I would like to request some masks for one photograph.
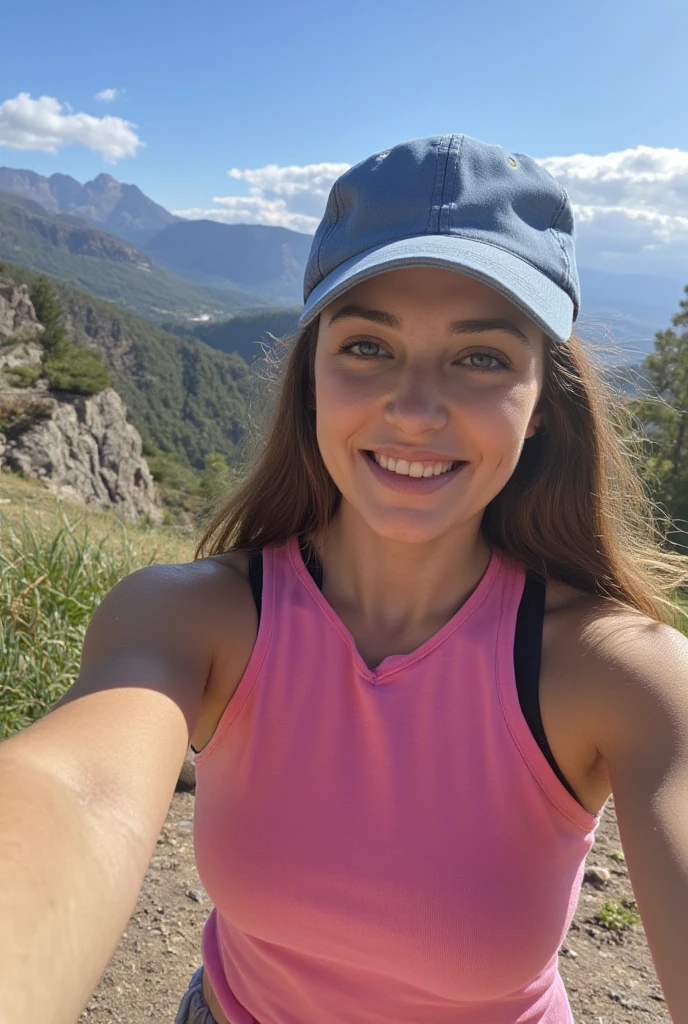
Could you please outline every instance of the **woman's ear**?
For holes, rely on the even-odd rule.
[[[527,439],[544,430],[543,415],[542,413],[536,412],[531,416],[525,436],[526,440]]]

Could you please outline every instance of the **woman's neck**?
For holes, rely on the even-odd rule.
[[[451,618],[475,589],[485,572],[491,556],[490,546],[478,528],[472,524],[467,528],[425,543],[407,543],[383,537],[373,532],[354,510],[343,502],[334,518],[313,542],[323,567],[323,594],[334,609],[344,620],[354,617],[386,633],[394,634],[404,630],[423,631],[424,626],[433,631]]]

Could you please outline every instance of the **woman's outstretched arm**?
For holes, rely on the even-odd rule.
[[[631,881],[650,950],[672,1020],[679,1024],[688,1022],[688,798],[688,639],[671,627],[646,620],[641,625],[633,614],[620,617],[616,629],[609,629],[594,655],[596,742],[608,769],[619,829]]]
[[[135,906],[196,723],[212,660],[198,592],[200,571],[181,566],[150,566],[128,576],[109,592],[91,619],[85,640],[79,677],[61,701],[40,721],[0,744],[0,1024],[39,1020],[45,1024],[75,1024],[113,954]]]

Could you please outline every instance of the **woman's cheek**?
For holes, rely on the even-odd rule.
[[[318,428],[324,435],[339,437],[343,444],[356,431],[365,427],[378,413],[380,390],[372,381],[345,374],[333,374],[322,377],[319,388],[316,382],[316,399]]]

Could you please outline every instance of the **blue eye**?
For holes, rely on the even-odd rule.
[[[371,340],[363,339],[356,342],[342,346],[340,351],[348,353],[357,358],[373,358],[381,353],[381,348],[380,344]],[[355,351],[356,348],[360,351]]]
[[[485,351],[477,351],[469,354],[462,360],[478,358],[482,357],[486,359],[493,360],[498,366],[473,365],[468,368],[486,372],[493,372],[501,368],[502,369],[507,368],[505,362],[501,360],[492,353]]]

